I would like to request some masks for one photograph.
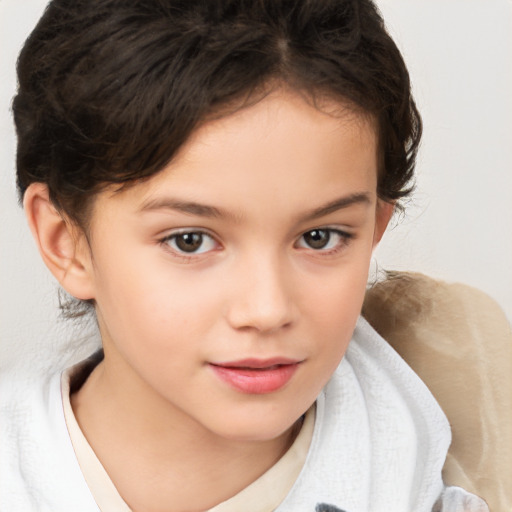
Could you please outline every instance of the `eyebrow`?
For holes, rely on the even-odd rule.
[[[186,201],[165,197],[150,199],[141,206],[140,211],[169,210],[175,210],[190,215],[211,218],[220,218],[239,219],[239,216],[236,215],[214,206],[199,203],[192,201]],[[358,204],[371,204],[370,194],[366,192],[352,194],[335,199],[322,206],[313,209],[300,216],[300,221],[310,221],[322,217],[339,210]]]
[[[216,207],[203,204],[192,201],[184,201],[165,197],[167,198],[158,198],[152,199],[144,203],[139,211],[167,210],[175,210],[186,214],[204,217],[232,217],[229,213],[222,210]]]
[[[333,200],[324,205],[314,209],[308,212],[300,218],[304,221],[310,221],[327,215],[334,212],[354,205],[361,204],[371,205],[370,193],[365,192],[359,192],[361,193],[356,193]]]

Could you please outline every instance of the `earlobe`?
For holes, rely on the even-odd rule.
[[[387,227],[394,212],[395,206],[395,202],[389,202],[379,199],[378,198],[376,209],[376,218],[374,235],[373,244],[374,248],[376,247],[382,238]]]
[[[50,201],[48,187],[41,183],[33,183],[27,189],[24,195],[23,204],[30,229],[35,240],[42,258],[48,268],[67,292],[78,299],[85,300],[94,298],[89,251],[83,233],[59,212]]]

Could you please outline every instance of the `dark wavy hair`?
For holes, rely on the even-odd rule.
[[[53,0],[23,47],[18,63],[19,88],[12,105],[18,135],[17,182],[21,198],[31,182],[46,183],[54,206],[84,227],[92,197],[106,185],[115,183],[124,186],[153,175],[166,166],[199,123],[213,115],[245,106],[278,82],[313,97],[323,95],[349,105],[375,119],[379,140],[378,197],[395,202],[410,192],[422,124],[411,93],[408,73],[401,55],[387,31],[376,7],[371,0]]]

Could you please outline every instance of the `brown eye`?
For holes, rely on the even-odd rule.
[[[183,254],[201,254],[212,250],[216,248],[217,244],[213,237],[201,231],[187,231],[184,232],[173,234],[165,238],[162,242],[168,245],[175,252]]]
[[[197,251],[201,246],[203,242],[203,237],[202,233],[191,232],[193,233],[186,233],[175,236],[175,244],[180,250],[184,252],[188,252],[192,253]]]
[[[329,230],[321,229],[314,229],[304,234],[303,237],[304,242],[311,248],[316,249],[322,249],[326,247],[330,241],[331,235]]]
[[[353,234],[338,229],[330,228],[316,228],[304,233],[296,242],[296,247],[313,250],[323,254],[331,254],[340,250],[349,245],[350,241],[354,238]]]

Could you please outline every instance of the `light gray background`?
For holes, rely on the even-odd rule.
[[[407,61],[411,73],[416,98],[424,118],[425,132],[418,168],[417,191],[408,206],[405,217],[397,220],[376,253],[376,262],[380,268],[420,271],[439,278],[468,283],[485,291],[495,299],[512,320],[512,94],[512,2],[508,0],[379,0],[378,4]],[[0,349],[0,365],[7,366],[26,359],[44,367],[56,352],[63,358],[80,357],[88,352],[95,341],[83,341],[95,330],[89,326],[86,330],[58,318],[56,285],[40,260],[16,198],[14,179],[15,140],[10,113],[10,102],[15,90],[14,65],[19,48],[44,8],[46,0],[0,0]]]

